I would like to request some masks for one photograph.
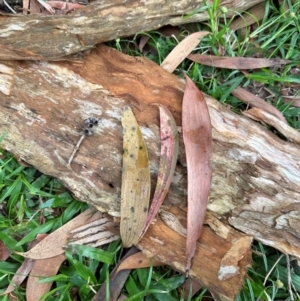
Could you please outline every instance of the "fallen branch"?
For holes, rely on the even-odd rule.
[[[87,7],[72,14],[49,16],[34,14],[35,15],[0,16],[0,60],[63,60],[75,54],[92,49],[97,44],[107,41],[113,40],[120,37],[131,36],[139,32],[154,30],[168,24],[175,25],[206,20],[208,17],[206,12],[197,14],[189,18],[183,19],[182,16],[193,11],[204,5],[202,0],[193,1],[187,0],[163,1],[159,2],[155,0],[147,1],[142,4],[138,1],[123,2],[125,1],[96,0],[90,3]],[[236,12],[244,11],[263,0],[256,0],[244,1],[236,0],[224,1],[220,1],[220,6],[226,6],[229,11],[228,16],[232,15]]]
[[[31,164],[42,172],[58,178],[68,187],[77,198],[115,216],[119,216],[122,166],[122,141],[121,112],[125,105],[130,105],[141,127],[149,151],[153,190],[157,176],[159,161],[159,113],[153,103],[165,105],[170,109],[178,126],[181,126],[181,111],[184,83],[175,76],[167,73],[154,63],[144,58],[130,57],[104,46],[99,46],[80,63],[64,62],[57,63],[35,62],[0,62],[6,85],[2,90],[0,100],[0,133],[8,132],[1,145],[19,159]],[[247,266],[250,262],[250,238],[229,227],[228,222],[239,230],[282,251],[300,257],[300,244],[298,227],[299,219],[300,164],[299,145],[283,141],[259,124],[246,117],[235,114],[210,97],[206,95],[213,129],[213,150],[211,159],[212,183],[208,207],[211,214],[206,215],[206,225],[198,244],[190,275],[220,297],[233,300],[242,285]],[[166,263],[181,271],[185,271],[185,253],[186,201],[186,164],[182,137],[180,137],[178,162],[166,201],[162,218],[152,225],[138,245],[146,254]],[[83,120],[91,116],[100,118],[92,136],[83,141],[68,169],[67,164],[73,149],[82,133]],[[228,253],[233,255],[236,268],[236,275],[228,275],[226,265]],[[242,242],[248,247],[235,250],[237,241]]]

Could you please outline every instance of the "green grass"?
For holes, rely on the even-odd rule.
[[[180,35],[176,37],[166,37],[159,31],[140,33],[130,39],[119,39],[108,44],[127,54],[145,56],[160,64],[172,49],[186,36],[194,31],[209,30],[211,34],[202,39],[194,53],[201,53],[219,55],[249,57],[255,55],[267,58],[279,58],[292,60],[289,64],[276,68],[263,68],[259,70],[249,70],[247,75],[238,70],[225,70],[197,64],[187,59],[183,61],[174,73],[181,76],[183,70],[191,77],[201,90],[229,106],[238,114],[247,106],[229,93],[236,87],[241,86],[252,91],[256,86],[271,93],[267,100],[282,112],[290,125],[296,129],[300,130],[300,108],[293,107],[292,102],[285,102],[281,91],[288,90],[295,96],[300,96],[300,74],[294,74],[300,63],[300,1],[284,1],[279,7],[267,1],[264,19],[254,28],[249,28],[245,31],[238,30],[234,32],[230,29],[231,19],[226,19],[224,15],[225,8],[220,7],[218,1],[214,1],[213,5],[206,4],[204,8],[208,11],[210,18],[207,22],[180,26]],[[0,159],[0,238],[11,251],[25,251],[28,245],[38,233],[51,233],[86,209],[88,205],[73,199],[58,180],[49,177],[30,167],[20,166],[11,154],[1,150]],[[65,251],[68,258],[55,277],[40,281],[54,281],[52,289],[47,295],[47,300],[91,300],[102,284],[106,282],[109,274],[116,264],[120,255],[121,245],[120,240],[110,244],[104,252],[96,252],[88,247],[80,246],[75,249]],[[274,249],[255,242],[253,246],[253,264],[248,273],[248,277],[237,301],[272,300],[293,300],[300,300],[300,268],[295,260],[291,260],[292,269],[288,274],[287,258]],[[150,268],[132,271],[123,289],[123,293],[130,300],[183,300],[183,292],[180,287],[186,278],[175,272],[169,267]],[[12,254],[8,260],[0,263],[0,292],[4,291],[24,259],[20,255]],[[141,36],[148,36],[149,40],[144,53],[140,53],[138,46]],[[14,292],[19,300],[25,300],[25,287],[21,286]],[[200,300],[207,293],[204,288],[194,297],[189,296],[189,300]],[[0,296],[0,300],[10,300],[5,296]],[[294,289],[289,288],[292,282]]]

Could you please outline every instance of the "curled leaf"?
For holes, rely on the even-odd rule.
[[[204,98],[202,94],[191,80],[186,75],[186,85],[183,99],[182,120],[183,138],[185,146],[187,162],[188,182],[188,210],[187,231],[186,254],[186,271],[190,271],[191,261],[195,253],[197,241],[201,234],[206,210],[211,180],[211,171],[209,163],[212,146],[212,132],[210,118],[208,108]]]
[[[160,127],[161,149],[160,162],[157,181],[156,187],[153,199],[148,215],[146,222],[140,237],[142,237],[147,230],[157,214],[159,209],[165,198],[170,186],[176,166],[178,154],[178,150],[179,140],[177,128],[175,121],[171,113],[166,106],[159,106],[160,114]]]
[[[147,149],[138,124],[130,107],[126,106],[122,114],[123,137],[123,165],[121,197],[121,214],[120,231],[121,237],[124,247],[130,247],[138,242],[140,234],[142,230],[147,217],[150,197],[150,172],[148,154]]]

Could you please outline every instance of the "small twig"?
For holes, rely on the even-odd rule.
[[[84,120],[85,127],[84,130],[84,134],[82,135],[74,148],[74,149],[71,155],[67,164],[68,168],[69,167],[76,153],[84,138],[88,135],[88,136],[92,135],[92,131],[89,129],[93,128],[94,125],[98,125],[99,123],[99,119],[97,118],[93,118],[91,117]]]
[[[294,291],[294,292],[296,295],[298,299],[299,301],[300,299],[300,295],[299,295],[295,286],[292,281],[291,283],[292,287]]]
[[[71,155],[67,164],[67,166],[70,166],[71,163],[75,155],[75,154],[77,151],[80,145],[85,137],[85,134],[83,134],[80,138],[75,147]]]
[[[291,283],[292,283],[291,275],[290,264],[289,256],[290,255],[286,254],[287,268],[287,272],[288,288],[290,296],[290,301],[294,301],[294,295],[293,297],[292,287]]]
[[[281,254],[281,255],[278,259],[274,264],[266,276],[264,281],[263,284],[265,287],[267,280],[277,264],[281,259],[284,255],[285,254]]]
[[[12,13],[16,14],[17,12],[13,9],[12,9],[8,3],[4,0],[3,1],[3,2],[8,8]]]

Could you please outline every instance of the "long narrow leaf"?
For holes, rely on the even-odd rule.
[[[123,136],[123,171],[122,178],[121,201],[121,214],[120,231],[121,237],[124,247],[130,247],[137,243],[147,217],[150,197],[150,172],[148,154],[147,149],[138,124],[130,107],[126,106],[122,114]]]
[[[191,261],[195,253],[197,241],[201,234],[206,210],[211,180],[211,171],[209,163],[212,146],[212,132],[210,118],[208,108],[204,98],[202,94],[191,80],[186,75],[186,85],[183,99],[182,120],[183,137],[185,146],[187,161],[188,183],[188,211],[187,230],[186,253],[186,271],[190,271]]]
[[[175,121],[171,113],[166,106],[159,106],[160,114],[160,127],[161,149],[160,162],[158,175],[156,187],[153,199],[148,215],[145,225],[141,234],[141,238],[149,227],[153,221],[158,211],[166,196],[170,186],[176,166],[178,154],[178,150],[179,140],[177,128]]]
[[[193,33],[180,42],[169,54],[162,63],[161,66],[163,69],[170,73],[172,73],[178,66],[194,49],[200,42],[200,38],[201,39],[205,36],[211,32],[203,31],[199,31],[201,32],[197,32]]]

